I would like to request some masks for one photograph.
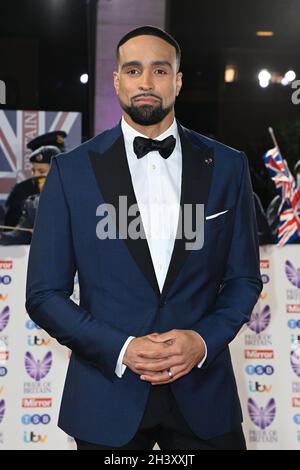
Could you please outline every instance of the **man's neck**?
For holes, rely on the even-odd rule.
[[[138,124],[131,119],[130,116],[126,113],[123,114],[124,120],[133,128],[138,132],[150,138],[154,139],[160,135],[164,132],[170,127],[173,122],[174,118],[174,111],[172,111],[160,122],[156,124],[148,126],[145,126]]]

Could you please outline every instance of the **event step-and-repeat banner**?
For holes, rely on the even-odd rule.
[[[11,247],[0,247],[0,449],[71,449],[76,447],[71,439],[56,426],[59,408],[70,352],[67,348],[60,346],[55,340],[51,338],[32,321],[26,312],[24,301],[27,265],[29,246],[15,246]],[[74,292],[75,300],[78,301],[78,285],[76,281]]]
[[[249,449],[300,449],[300,249],[299,245],[287,245],[281,248],[274,246],[260,247],[261,271],[264,287],[257,304],[254,309],[249,323],[243,327],[231,346],[232,354],[244,416],[244,429]]]
[[[75,112],[53,111],[23,110],[0,110],[0,201],[5,201],[13,186],[17,183],[31,177],[31,164],[29,159],[32,152],[26,145],[34,138],[47,132],[61,130],[67,132],[67,137],[65,143],[67,152],[81,143],[81,113]]]
[[[264,287],[249,323],[243,327],[231,346],[233,359],[244,416],[244,428],[248,449],[300,449],[300,251],[298,245],[282,247],[261,247],[261,269]],[[74,441],[56,426],[62,390],[70,353],[68,349],[59,345],[29,319],[24,306],[26,271],[29,246],[0,247],[0,449],[75,449]],[[76,278],[73,296],[75,302],[79,301],[78,283]]]

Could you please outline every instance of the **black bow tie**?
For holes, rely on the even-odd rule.
[[[147,154],[152,151],[158,151],[163,158],[167,159],[172,153],[175,147],[176,140],[172,134],[165,139],[161,141],[142,137],[135,137],[133,142],[133,146],[135,154],[136,154],[138,159],[142,158]]]

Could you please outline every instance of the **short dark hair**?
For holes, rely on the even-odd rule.
[[[136,28],[130,31],[123,36],[120,40],[117,46],[116,51],[117,61],[119,61],[119,48],[130,39],[140,36],[145,35],[149,35],[158,37],[162,39],[174,47],[176,51],[176,57],[178,68],[179,69],[181,57],[181,50],[179,45],[177,41],[168,33],[160,28],[149,25],[145,25]]]

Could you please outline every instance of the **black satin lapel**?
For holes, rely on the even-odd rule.
[[[206,146],[204,143],[202,147],[194,145],[188,137],[183,129],[179,127],[182,151],[182,175],[181,196],[180,200],[181,212],[183,215],[183,208],[185,204],[192,204],[193,208],[198,204],[204,204],[205,209],[208,200],[213,170],[213,148]],[[180,238],[176,238],[168,271],[161,296],[165,298],[169,290],[174,282],[187,258],[191,251],[186,249],[186,243],[192,242],[186,238],[183,228],[181,231],[182,235]]]
[[[116,223],[119,234],[124,231],[119,227],[119,196],[127,196],[127,209],[133,205],[137,205],[137,202],[133,187],[125,150],[123,135],[122,134],[107,151],[101,154],[91,151],[89,153],[92,166],[100,191],[106,203],[112,204],[116,211]],[[156,293],[160,296],[160,292],[148,244],[146,237],[134,239],[128,237],[124,240],[132,256],[142,272]],[[131,221],[137,216],[127,216],[128,223],[126,228],[126,232]],[[143,234],[144,229],[141,227]]]

